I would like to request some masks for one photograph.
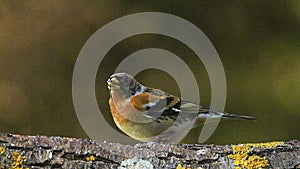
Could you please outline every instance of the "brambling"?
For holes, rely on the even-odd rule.
[[[111,75],[107,81],[110,94],[109,104],[112,116],[115,123],[119,129],[129,136],[135,139],[146,142],[150,141],[163,142],[179,142],[188,133],[191,128],[194,128],[204,124],[207,118],[215,118],[238,119],[255,120],[255,117],[235,115],[209,109],[194,103],[187,101],[158,89],[155,89],[144,86],[127,73],[116,73]]]

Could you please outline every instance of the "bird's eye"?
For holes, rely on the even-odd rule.
[[[133,95],[135,95],[135,91],[132,87],[130,90],[130,94]]]

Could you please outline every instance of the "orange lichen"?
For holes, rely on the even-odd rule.
[[[181,163],[180,165],[179,163],[176,168],[177,169],[192,169],[190,168],[182,167]]]
[[[88,157],[86,157],[86,161],[94,161],[95,159],[96,158],[92,155]]]
[[[3,155],[5,152],[5,148],[1,146],[0,147],[0,155]]]
[[[14,152],[13,155],[13,162],[11,166],[12,169],[14,169],[30,169],[26,167],[26,168],[25,167],[23,163],[23,158],[20,154],[19,152]]]
[[[252,151],[254,147],[268,148],[272,148],[278,146],[278,145],[282,145],[285,143],[281,142],[270,142],[268,143],[251,143],[245,144],[233,145],[231,146],[233,150],[233,154],[229,154],[228,157],[229,158],[234,160],[234,163],[235,169],[243,169],[241,168],[251,169],[264,168],[268,166],[269,164],[267,160],[263,157],[262,157],[255,155],[249,155],[249,151],[250,153]]]

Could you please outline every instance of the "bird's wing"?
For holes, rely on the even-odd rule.
[[[169,109],[170,111],[172,107],[179,107],[180,105],[180,98],[173,96],[158,89],[147,88],[145,91],[132,97],[131,97],[130,101],[132,106],[136,109],[144,113],[144,114],[147,118],[154,119],[162,115],[163,116],[171,115]],[[178,112],[174,111],[174,115],[178,115]]]
[[[163,120],[167,120],[174,121],[178,117],[179,113],[181,113],[186,116],[195,117],[195,115],[202,118],[212,117],[221,117],[227,114],[219,111],[211,110],[200,105],[189,101],[183,100],[180,98],[167,93],[158,89],[147,88],[145,91],[132,97],[131,100],[131,104],[138,110],[142,111],[147,118],[152,119]]]
[[[164,120],[168,120],[173,121],[177,118],[179,113],[190,114],[195,114],[203,112],[204,113],[209,110],[203,108],[197,104],[183,100],[182,100],[178,97],[172,95],[158,89],[147,88],[145,91],[131,98],[131,103],[136,109],[141,110],[144,112],[145,116],[151,119]]]

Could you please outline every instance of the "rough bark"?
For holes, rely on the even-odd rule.
[[[239,153],[239,148],[243,148],[244,144],[236,147],[229,145],[224,146],[216,145],[184,144],[141,143],[133,146],[129,145],[124,145],[116,143],[99,142],[91,140],[50,136],[28,136],[9,134],[0,134],[0,168],[52,168],[127,168],[135,166],[137,168],[213,168],[233,168],[239,166],[232,156]],[[300,141],[294,140],[292,141],[284,142],[270,146],[260,146],[250,145],[247,150],[245,159],[249,161],[250,157],[257,157],[266,160],[267,164],[267,168],[300,168]]]

